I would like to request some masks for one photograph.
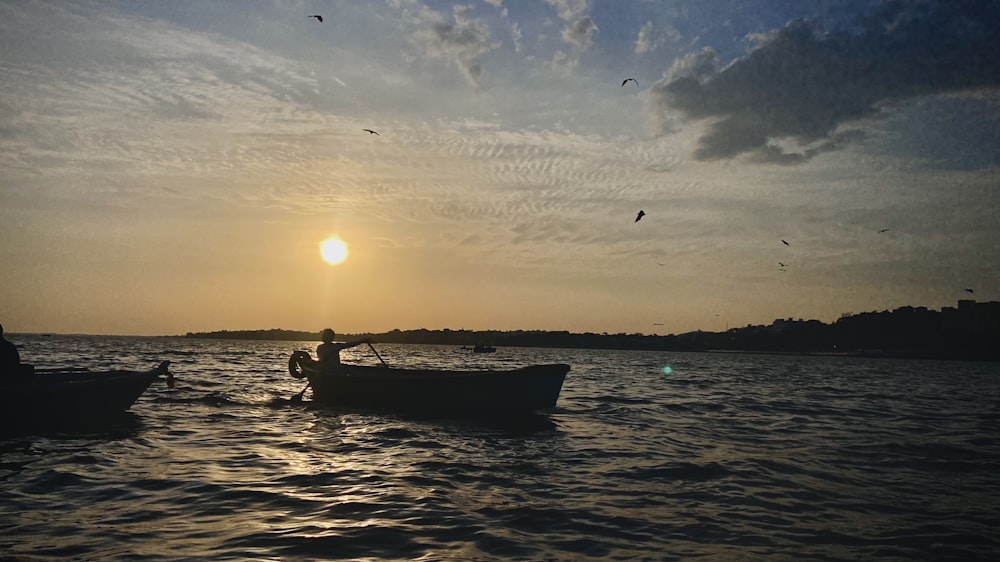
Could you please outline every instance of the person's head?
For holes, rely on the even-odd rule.
[[[333,342],[335,337],[335,333],[332,329],[326,328],[321,333],[321,340],[325,343]]]

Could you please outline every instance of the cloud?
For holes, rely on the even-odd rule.
[[[565,78],[572,75],[579,65],[579,60],[574,57],[570,57],[565,51],[558,51],[553,54],[551,59],[543,63],[547,73]]]
[[[652,22],[647,21],[640,30],[636,41],[635,52],[637,54],[644,54],[656,48],[657,44],[657,40],[652,36],[653,28]]]
[[[585,50],[591,46],[593,33],[599,29],[590,17],[582,17],[571,24],[562,31],[562,37],[566,42],[571,44],[581,50]]]
[[[563,40],[581,51],[586,50],[592,45],[593,34],[600,30],[588,14],[588,0],[545,0],[556,9],[560,18],[567,23],[561,34]]]
[[[715,51],[711,48],[707,47],[698,52],[689,54],[674,61],[666,76],[669,82],[687,79],[699,82],[703,82],[710,78],[715,72],[718,61],[718,57]]]
[[[698,88],[716,73],[718,57],[714,49],[707,47],[699,51],[676,59],[661,81],[654,85],[649,96],[645,98],[648,113],[650,113],[657,129],[660,134],[678,132],[686,116],[685,111],[672,107],[672,98],[678,96],[673,92]]]
[[[588,5],[588,0],[545,0],[548,4],[556,8],[561,19],[569,21],[579,18],[586,13]]]
[[[162,20],[130,18],[97,5],[78,7],[45,7],[24,6],[2,18],[17,29],[1,66],[7,78],[0,86],[0,166],[6,172],[0,182],[0,208],[10,189],[31,190],[32,199],[52,208],[84,201],[104,202],[117,206],[149,206],[144,198],[250,200],[259,187],[249,187],[243,172],[256,177],[273,168],[307,169],[312,159],[310,139],[327,139],[335,118],[314,109],[317,82],[307,74],[308,67],[249,44],[219,35],[189,31]],[[32,41],[54,46],[44,61]],[[321,183],[325,179],[318,172],[303,182]],[[362,125],[352,121],[349,129],[359,131]],[[113,192],[114,198],[93,197]]]
[[[680,34],[676,29],[671,26],[661,27],[655,27],[651,21],[647,21],[640,29],[635,44],[635,54],[644,54],[655,50],[668,43],[674,43],[680,40]]]
[[[751,37],[759,43],[748,55],[719,70],[715,53],[708,49],[682,59],[653,87],[649,102],[663,133],[669,132],[678,118],[709,121],[707,132],[701,138],[694,157],[702,160],[725,159],[747,154],[760,161],[791,162],[802,161],[857,139],[857,133],[843,130],[865,118],[877,118],[894,103],[920,96],[1000,87],[1000,38],[996,22],[1000,21],[1000,3],[985,1],[952,2],[947,0],[927,0],[918,2],[890,1],[866,18],[858,30],[825,32],[817,23],[797,19],[778,31]],[[798,148],[782,148],[790,143]]]
[[[482,56],[500,45],[491,42],[489,26],[475,18],[470,6],[457,5],[453,9],[451,22],[444,15],[429,9],[422,10],[422,27],[414,34],[414,38],[425,54],[431,57],[449,60],[457,66],[471,85],[478,89],[482,83],[482,68],[480,62]]]

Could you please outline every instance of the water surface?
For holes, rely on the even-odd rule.
[[[617,560],[993,560],[1000,557],[1000,363],[987,363],[724,354],[504,348],[489,356],[442,346],[376,345],[389,365],[413,367],[512,367],[556,361],[573,365],[554,413],[508,420],[432,419],[318,408],[289,400],[304,384],[286,373],[289,353],[316,344],[145,338],[15,336],[25,360],[44,366],[151,368],[166,358],[179,382],[173,392],[157,381],[125,415],[109,424],[56,434],[0,437],[0,553],[31,560],[82,559],[174,560],[179,559]],[[369,349],[358,346],[344,356],[369,365],[379,362]]]

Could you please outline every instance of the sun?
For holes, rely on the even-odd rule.
[[[332,237],[323,241],[320,245],[320,250],[322,258],[330,265],[336,265],[345,261],[348,256],[348,251],[347,244],[343,241],[336,237]]]

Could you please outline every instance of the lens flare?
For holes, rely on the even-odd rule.
[[[673,370],[671,366],[667,365],[662,368],[662,372],[666,375],[668,375],[672,374]]]

